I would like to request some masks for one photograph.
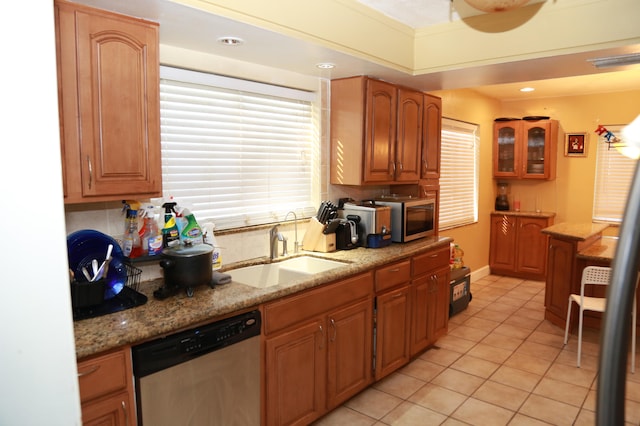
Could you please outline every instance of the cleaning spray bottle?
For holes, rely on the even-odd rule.
[[[143,214],[144,224],[142,229],[143,233],[142,238],[142,246],[144,254],[150,256],[155,256],[161,253],[163,246],[163,237],[158,226],[155,212],[157,208],[150,203],[143,208]]]
[[[164,216],[164,225],[162,229],[163,247],[174,247],[180,245],[180,236],[176,222],[176,219],[174,215],[177,203],[172,201],[170,202],[166,202],[161,206],[165,209]]]
[[[132,200],[125,200],[123,203],[123,211],[126,211],[125,226],[125,231],[123,241],[123,253],[126,257],[133,258],[139,257],[143,254],[140,237],[138,229],[138,211],[140,208],[140,203]]]
[[[180,239],[182,244],[189,244],[194,245],[203,243],[203,234],[202,229],[197,222],[195,217],[193,213],[185,208],[181,210],[181,215],[184,219],[182,229],[180,235]]]

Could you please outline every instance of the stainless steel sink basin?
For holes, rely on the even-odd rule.
[[[287,285],[304,279],[316,274],[340,267],[345,266],[346,262],[343,262],[303,255],[278,262],[250,266],[233,269],[227,272],[232,278],[233,282],[239,283],[258,288],[264,288],[279,285]]]

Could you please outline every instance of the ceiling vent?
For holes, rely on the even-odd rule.
[[[640,53],[634,53],[630,54],[627,54],[615,56],[597,58],[587,59],[587,61],[592,63],[595,67],[599,69],[638,64],[640,63]]]

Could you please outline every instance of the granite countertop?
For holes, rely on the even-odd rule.
[[[609,226],[608,224],[592,223],[582,223],[564,222],[542,229],[541,232],[543,233],[562,238],[571,240],[584,241],[600,233]]]
[[[555,212],[546,212],[524,211],[499,211],[495,210],[490,214],[497,215],[522,216],[525,217],[541,217],[548,218],[557,216]]]
[[[577,257],[585,260],[610,262],[613,259],[617,245],[618,237],[604,236],[583,250],[578,251]]]
[[[170,334],[179,330],[213,321],[217,318],[237,312],[252,309],[263,303],[382,266],[394,261],[409,257],[424,251],[449,244],[453,240],[448,237],[430,237],[408,243],[400,244],[395,243],[386,248],[374,249],[360,248],[329,253],[304,252],[304,254],[335,260],[346,261],[345,266],[321,273],[287,286],[276,286],[260,289],[233,282],[213,288],[202,286],[195,288],[193,297],[187,297],[185,292],[180,292],[164,300],[154,299],[153,291],[163,286],[163,280],[161,279],[141,283],[138,291],[148,296],[148,302],[142,306],[103,316],[74,322],[76,353],[78,359],[129,344],[133,344],[154,338]],[[222,271],[231,274],[230,268],[244,266],[248,264],[263,263],[266,258],[260,258],[238,264],[226,266]]]

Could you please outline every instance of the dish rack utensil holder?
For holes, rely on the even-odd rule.
[[[130,264],[126,263],[125,264],[127,272],[127,277],[126,286],[131,288],[137,292],[139,288],[142,270]]]

